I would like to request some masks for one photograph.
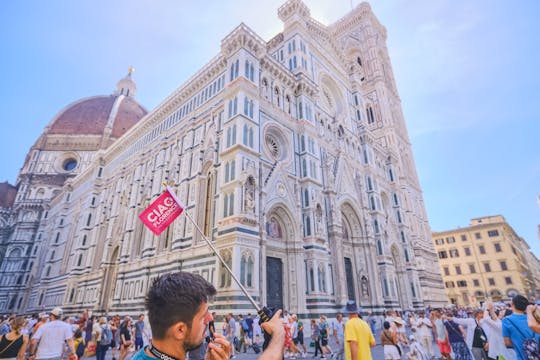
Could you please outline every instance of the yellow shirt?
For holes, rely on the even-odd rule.
[[[368,324],[360,318],[356,318],[351,318],[346,322],[345,327],[344,343],[346,360],[371,360],[371,348],[370,344],[376,342]],[[351,359],[351,353],[349,341],[353,341],[357,343],[358,350],[356,359]]]

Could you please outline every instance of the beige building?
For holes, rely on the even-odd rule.
[[[115,94],[78,101],[61,111],[30,150],[15,186],[3,185],[5,196],[17,191],[0,209],[0,312],[33,312],[61,305],[71,314],[86,308],[99,312],[137,314],[143,310],[146,290],[153,279],[165,272],[181,270],[201,274],[219,289],[212,307],[219,313],[253,311],[252,306],[186,217],[181,215],[165,233],[156,237],[136,218],[163,190],[162,182],[173,180],[177,195],[251,295],[262,304],[286,309],[302,316],[333,312],[353,298],[366,310],[379,313],[386,309],[406,309],[445,304],[445,296],[411,147],[386,45],[386,30],[364,2],[333,24],[324,25],[312,18],[306,5],[298,0],[289,0],[276,11],[284,29],[267,42],[242,23],[223,39],[215,57],[148,114],[134,99],[136,87],[130,74],[119,83]]]
[[[432,236],[438,256],[442,272],[445,287],[449,302],[459,305],[475,305],[486,300],[491,300],[495,301],[506,300],[517,294],[521,294],[531,298],[539,298],[535,280],[538,273],[538,260],[530,250],[528,244],[518,236],[512,227],[508,224],[502,215],[473,218],[468,227],[440,232],[434,232]]]

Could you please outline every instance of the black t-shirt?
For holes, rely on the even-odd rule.
[[[1,353],[0,358],[16,358],[20,349],[23,344],[23,336],[21,335],[12,342],[14,343],[10,345],[11,341],[13,340],[8,340],[5,335],[3,335],[1,340],[0,341],[0,350],[4,350],[2,354]]]
[[[484,346],[487,341],[487,337],[483,329],[477,324],[477,325],[474,331],[474,334],[472,346],[474,348],[483,348]]]
[[[131,334],[130,330],[126,327],[122,327],[121,330],[120,335],[124,335],[125,342],[131,340]]]

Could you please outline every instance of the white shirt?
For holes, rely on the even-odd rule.
[[[69,339],[72,339],[73,333],[69,324],[59,320],[54,320],[41,325],[33,336],[33,339],[39,340],[39,343],[36,355],[36,359],[45,359],[61,357],[64,347],[64,342]]]
[[[418,338],[427,337],[432,337],[432,335],[431,331],[432,325],[430,320],[424,317],[425,318],[418,318],[416,322],[416,327],[418,334]]]

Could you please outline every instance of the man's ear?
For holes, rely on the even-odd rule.
[[[186,338],[189,329],[186,323],[180,321],[170,327],[168,331],[169,335],[175,339],[178,340],[183,340]]]

